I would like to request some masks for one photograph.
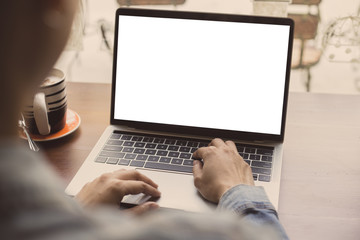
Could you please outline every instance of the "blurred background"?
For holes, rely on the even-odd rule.
[[[67,73],[67,80],[71,82],[85,82],[110,83],[112,76],[112,50],[114,30],[114,19],[116,8],[123,7],[213,12],[239,14],[251,14],[281,16],[287,16],[294,19],[296,26],[290,85],[290,91],[297,92],[307,92],[346,94],[360,94],[360,0],[237,0],[108,0],[104,1],[94,0],[83,0],[81,9],[75,22],[72,36],[67,47],[56,66]]]

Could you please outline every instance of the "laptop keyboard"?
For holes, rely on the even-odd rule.
[[[209,142],[203,140],[199,140],[179,138],[172,138],[149,135],[136,135],[129,133],[114,131],[95,160],[96,162],[100,163],[135,167],[179,172],[188,173],[192,173],[193,160],[192,155],[198,148],[208,146]],[[274,148],[270,147],[257,146],[236,144],[238,152],[243,158],[252,168],[253,176],[255,181],[269,182],[271,180],[273,153]]]

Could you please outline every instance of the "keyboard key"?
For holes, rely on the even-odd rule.
[[[166,139],[165,144],[172,145],[174,145],[176,142],[176,140],[174,139]]]
[[[175,145],[182,146],[186,146],[187,145],[187,141],[181,140],[177,140],[175,144]]]
[[[273,155],[273,150],[263,149],[257,149],[257,154],[265,155],[269,155],[269,156]]]
[[[124,159],[120,159],[119,163],[117,164],[119,165],[128,166],[130,162],[130,160]]]
[[[131,140],[132,136],[128,135],[123,135],[121,138],[121,140]]]
[[[175,158],[179,157],[180,153],[178,152],[171,152],[167,155],[170,157],[175,157]]]
[[[105,151],[101,151],[100,156],[105,157],[112,157],[119,158],[123,158],[124,154],[125,155],[124,153],[112,152]]]
[[[271,178],[270,176],[263,175],[259,175],[259,181],[268,182],[270,182]]]
[[[209,143],[204,142],[200,142],[199,144],[199,148],[202,147],[208,147]]]
[[[136,158],[136,160],[145,161],[147,160],[148,156],[146,155],[138,155]]]
[[[249,166],[251,163],[251,161],[249,160],[244,160]]]
[[[107,157],[97,157],[95,161],[96,162],[101,163],[105,163],[107,159]]]
[[[152,143],[154,139],[153,137],[144,137],[142,141],[145,142]]]
[[[123,146],[131,147],[134,146],[135,142],[127,141],[126,140],[123,144]]]
[[[183,165],[189,166],[193,166],[193,160],[184,160]]]
[[[138,167],[142,167],[146,164],[145,163],[144,161],[139,161],[133,160],[130,165],[131,166]]]
[[[107,162],[105,163],[110,164],[117,164],[119,160],[118,158],[108,158]]]
[[[263,168],[251,167],[253,173],[255,173],[267,175],[271,175],[271,169]]]
[[[121,134],[117,134],[113,133],[110,138],[110,139],[114,139],[119,140],[121,136]]]
[[[157,162],[159,161],[160,157],[156,156],[149,156],[148,159],[148,161]]]
[[[261,156],[259,155],[255,155],[251,154],[249,158],[249,159],[254,160],[260,160],[261,158]]]
[[[125,147],[123,150],[123,152],[129,153],[133,153],[134,149],[134,148],[129,147]]]
[[[242,156],[244,160],[250,159],[249,158],[249,154],[245,153],[239,153],[241,157]]]
[[[199,144],[198,142],[188,141],[187,145],[188,147],[192,147],[197,148]]]
[[[192,167],[185,166],[181,165],[171,164],[167,164],[151,162],[146,162],[145,167],[146,168],[156,169],[163,170],[173,171],[180,172],[192,173]]]
[[[131,140],[137,142],[142,141],[143,137],[137,136],[133,136]]]
[[[122,145],[124,141],[116,140],[109,140],[108,139],[107,144],[111,145],[115,145],[120,146]]]
[[[156,150],[151,149],[147,149],[145,153],[145,154],[150,155],[155,155],[156,154]]]
[[[191,148],[190,153],[194,153],[197,149],[198,148]]]
[[[247,153],[251,153],[255,154],[256,153],[256,149],[254,148],[250,148],[246,147],[244,152]]]
[[[180,156],[180,158],[189,159],[191,159],[191,154],[189,153],[181,153]]]
[[[169,146],[167,150],[172,151],[178,151],[180,147],[178,146]]]
[[[258,174],[253,174],[253,178],[255,182],[256,181],[258,180]]]
[[[150,143],[149,143],[145,145],[145,148],[151,149],[155,149],[156,148],[156,144]]]
[[[136,148],[134,151],[134,153],[140,154],[144,154],[145,153],[145,149],[140,148]]]
[[[190,151],[190,147],[180,147],[179,151],[182,152],[184,152],[189,153]]]
[[[268,156],[262,156],[262,161],[272,162],[273,158],[274,157]]]
[[[241,153],[239,152],[244,152],[244,150],[245,148],[241,146],[236,146],[238,152]]]
[[[172,158],[166,157],[161,157],[159,162],[166,163],[170,163],[171,159]]]
[[[250,166],[259,167],[266,168],[270,168],[272,167],[272,163],[263,161],[252,161],[252,165]]]
[[[161,156],[167,156],[168,155],[168,151],[158,150],[156,155]]]
[[[102,149],[105,150],[110,151],[114,151],[121,152],[123,148],[124,147],[109,145],[104,145],[106,146]]]
[[[165,142],[165,139],[159,138],[155,138],[153,142],[156,143],[160,143],[161,144]]]
[[[174,158],[171,162],[171,164],[175,164],[182,165],[183,161],[182,159]]]
[[[159,144],[158,144],[156,148],[157,149],[162,150],[166,150],[168,146],[167,145]]]
[[[134,146],[135,147],[144,147],[145,145],[145,143],[141,142],[136,142]]]
[[[131,160],[136,158],[136,154],[126,154],[125,157],[125,159],[127,159]]]

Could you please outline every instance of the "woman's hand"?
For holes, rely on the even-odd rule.
[[[203,163],[194,159],[193,173],[194,177],[194,184],[203,197],[211,202],[218,203],[223,194],[228,190],[233,187],[240,184],[254,185],[252,172],[250,167],[238,153],[235,144],[231,141],[224,142],[220,139],[215,139],[208,145],[210,146],[198,149],[193,155],[196,159],[202,159]]]
[[[152,197],[160,197],[161,193],[157,189],[158,185],[144,175],[134,170],[119,170],[109,173],[105,173],[91,182],[86,184],[76,196],[75,198],[85,206],[93,206],[101,204],[119,205],[124,196],[131,194],[136,194],[143,193]],[[158,208],[158,204],[149,202],[133,208],[133,213],[140,214],[151,209]]]

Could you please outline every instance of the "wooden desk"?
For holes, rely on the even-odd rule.
[[[67,87],[68,107],[79,114],[81,118],[81,126],[75,133],[59,140],[49,142],[39,143],[39,147],[47,156],[52,165],[56,168],[57,171],[64,180],[66,185],[70,182],[91,150],[94,146],[101,135],[110,122],[110,110],[111,88],[109,84],[67,83]]]
[[[360,231],[360,96],[290,93],[284,152],[284,156],[279,209],[279,216],[291,239],[335,239],[359,239]],[[68,83],[68,93],[69,107],[79,113],[82,119],[82,123],[80,129],[72,135],[58,141],[40,144],[41,148],[67,184],[74,175],[106,127],[109,123],[110,101],[110,85],[104,84],[92,84]]]

